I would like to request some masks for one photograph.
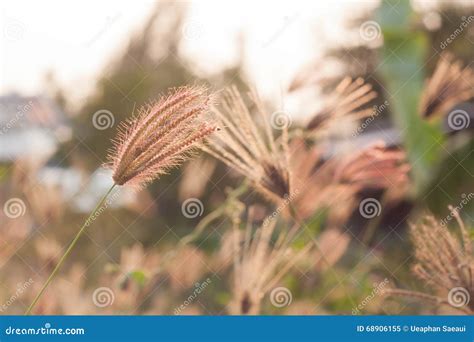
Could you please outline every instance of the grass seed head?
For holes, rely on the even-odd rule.
[[[119,132],[114,141],[114,146],[109,156],[109,165],[113,172],[113,181],[119,185],[130,185],[134,187],[141,187],[152,181],[172,168],[177,166],[187,159],[195,149],[197,145],[218,129],[207,116],[212,101],[212,97],[205,87],[190,87],[186,86],[170,90],[167,96],[163,96],[157,101],[140,109],[138,114],[120,126]]]

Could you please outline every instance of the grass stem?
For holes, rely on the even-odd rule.
[[[91,219],[96,213],[106,200],[116,185],[117,184],[113,184],[110,188],[97,204],[88,217],[66,250],[46,281],[37,295],[28,308],[25,312],[25,315],[29,315],[49,285],[55,277],[57,273],[66,259],[69,255],[79,239],[85,231],[88,226]]]

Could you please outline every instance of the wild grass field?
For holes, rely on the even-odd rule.
[[[474,314],[474,258],[473,241],[474,193],[474,65],[474,6],[464,1],[403,1],[359,2],[366,9],[350,11],[358,3],[313,4],[305,1],[285,4],[283,18],[244,3],[245,11],[235,36],[213,30],[214,24],[232,20],[232,11],[212,10],[202,2],[153,2],[130,35],[118,37],[123,45],[106,59],[85,96],[61,82],[61,62],[54,60],[34,93],[20,87],[0,90],[0,314],[77,315],[325,315]],[[11,56],[42,26],[10,14],[4,24],[5,68],[16,63]],[[100,48],[127,16],[126,11],[111,17],[120,5],[108,1],[107,21],[82,48],[85,64],[93,48]],[[213,39],[215,32],[235,48],[237,59],[211,72],[205,70],[228,52]],[[206,50],[212,44],[214,58],[188,57],[187,48]],[[294,41],[301,56],[311,50],[304,64],[293,54],[287,41]],[[333,39],[327,27],[347,31]],[[317,11],[341,14],[337,22]],[[267,32],[263,41],[255,39],[262,30]],[[52,38],[40,34],[46,45]],[[268,27],[273,17],[281,21]],[[199,21],[191,15],[200,12]]]

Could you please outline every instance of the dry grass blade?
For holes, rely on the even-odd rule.
[[[423,118],[430,118],[442,115],[457,104],[470,99],[474,97],[474,72],[469,67],[463,68],[461,62],[455,60],[451,54],[443,53],[431,78],[427,80],[425,86],[420,103],[420,108],[419,110]]]
[[[212,139],[212,143],[207,146],[202,146],[202,149],[249,179],[256,190],[274,202],[278,202],[290,193],[290,178],[288,170],[288,155],[287,138],[276,140],[273,135],[270,118],[265,111],[261,102],[254,92],[250,93],[250,98],[262,125],[257,124],[257,117],[253,117],[243,98],[235,88],[231,88],[224,92],[221,108],[214,108],[215,116],[223,130]],[[287,127],[285,126],[282,133],[283,138],[287,136]]]
[[[276,220],[268,221],[256,230],[252,229],[252,214],[250,210],[244,232],[239,229],[240,221],[236,216],[233,223],[234,267],[234,279],[233,298],[229,308],[231,314],[248,314],[252,315],[259,314],[262,299],[281,279],[294,265],[308,255],[314,244],[310,242],[296,252],[291,245],[300,227],[294,226],[287,231],[276,231]]]
[[[377,97],[377,93],[372,89],[372,85],[365,83],[361,77],[353,81],[351,77],[346,77],[339,83],[334,92],[329,98],[323,109],[314,114],[312,119],[308,123],[306,127],[307,130],[314,131],[324,128],[331,124],[332,122],[341,118],[349,118],[355,120],[369,116],[373,112],[372,108],[362,108]]]

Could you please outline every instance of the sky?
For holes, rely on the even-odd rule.
[[[377,5],[379,1],[271,1],[202,0],[192,2],[182,33],[184,38],[181,52],[200,73],[213,73],[226,66],[232,65],[238,57],[238,36],[244,36],[244,65],[251,82],[267,96],[276,96],[287,86],[298,70],[323,54],[326,48],[350,42],[359,39],[357,33],[349,34],[344,25],[345,17]],[[131,33],[138,30],[154,5],[154,0],[104,0],[98,1],[86,0],[78,1],[44,0],[40,1],[14,0],[0,0],[2,10],[0,20],[2,31],[0,50],[1,75],[0,80],[0,95],[14,91],[29,95],[42,93],[46,71],[53,71],[59,84],[66,89],[73,99],[80,98],[93,90],[95,78],[112,55],[124,48]]]

